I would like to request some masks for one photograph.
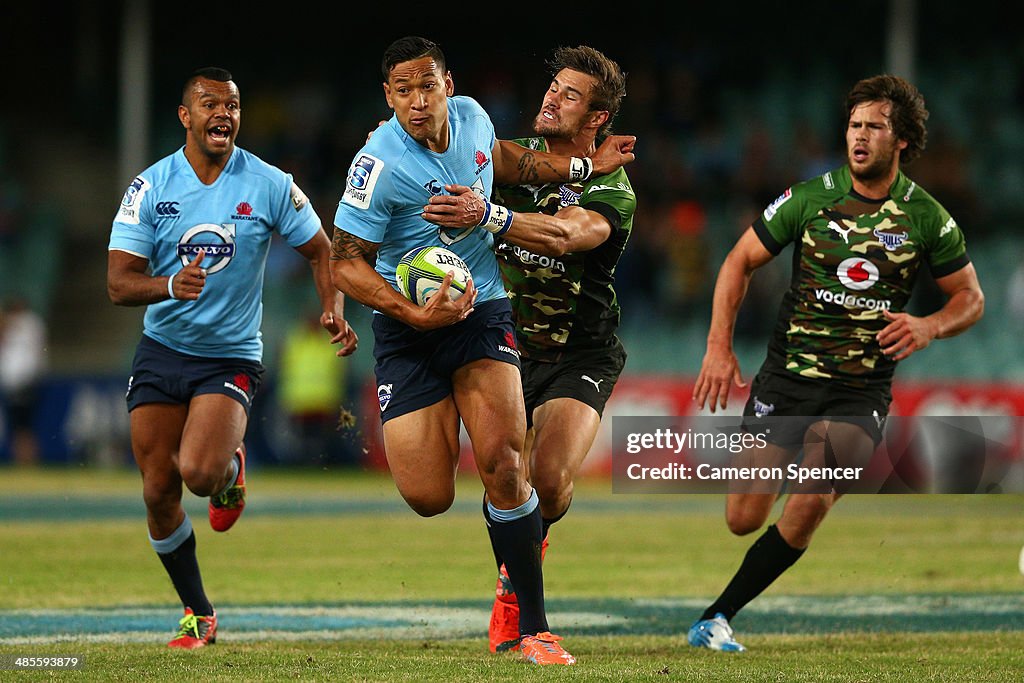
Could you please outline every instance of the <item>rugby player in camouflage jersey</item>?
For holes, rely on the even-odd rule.
[[[546,549],[548,528],[564,516],[571,502],[574,478],[597,434],[603,409],[624,365],[626,354],[615,332],[619,322],[619,308],[613,287],[614,271],[630,233],[636,204],[635,195],[622,168],[608,174],[565,183],[499,188],[497,201],[510,212],[511,224],[496,248],[502,273],[512,303],[518,347],[522,355],[522,375],[529,430],[526,449],[530,454],[530,480],[539,495]],[[549,62],[553,78],[533,124],[535,136],[514,141],[534,150],[584,157],[594,152],[596,140],[606,137],[625,93],[625,76],[616,63],[591,47],[558,48]],[[476,226],[494,209],[469,188],[447,187],[452,194],[432,197],[424,217],[445,229]],[[516,595],[498,553],[499,574],[489,633],[491,651],[513,649],[517,646],[519,611]]]
[[[733,325],[752,273],[792,243],[794,271],[764,363],[753,382],[744,414],[749,429],[770,416],[792,418],[775,422],[757,458],[790,460],[803,448],[804,461],[824,462],[828,456],[840,465],[866,465],[879,442],[891,399],[891,383],[896,364],[935,340],[962,333],[982,316],[984,298],[959,225],[935,199],[900,171],[899,165],[914,160],[925,147],[927,110],[916,88],[899,77],[884,75],[859,81],[847,95],[846,166],[786,189],[747,229],[721,266],[715,289],[707,349],[693,395],[699,407],[726,408],[731,383],[745,387],[732,346]],[[803,554],[814,532],[842,492],[834,488],[828,493],[789,493],[780,518],[753,544],[730,583],[688,632],[689,644],[724,651],[742,651],[729,623],[736,613],[764,590]],[[745,492],[728,495],[726,515],[729,529],[739,536],[758,530],[767,519],[779,493]],[[919,268],[927,266],[946,299],[940,310],[921,318],[904,312]]]

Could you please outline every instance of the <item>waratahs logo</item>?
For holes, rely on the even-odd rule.
[[[253,216],[253,206],[247,202],[243,201],[236,206],[235,213],[232,215],[232,219],[237,220],[258,220],[258,217]]]
[[[520,353],[517,348],[516,340],[513,332],[506,330],[504,339],[505,343],[497,345],[498,350],[507,354],[512,355],[518,358],[520,357]]]
[[[490,161],[484,152],[478,149],[475,154],[474,160],[477,165],[476,174],[478,175],[489,165]]]
[[[205,254],[202,266],[209,274],[217,272],[227,267],[235,254],[235,244],[236,226],[232,224],[224,224],[220,225],[208,223],[194,226],[185,232],[180,239],[177,248],[177,254],[183,266],[187,266],[196,256],[201,249]]]

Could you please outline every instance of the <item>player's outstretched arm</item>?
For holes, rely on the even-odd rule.
[[[975,324],[982,317],[984,310],[984,297],[973,264],[969,264],[953,273],[934,280],[948,300],[941,309],[928,316],[918,317],[905,313],[892,313],[885,309],[883,313],[889,324],[879,332],[876,338],[884,354],[899,361],[928,346],[932,340],[956,336]]]
[[[348,323],[344,316],[344,294],[333,285],[330,266],[330,242],[322,228],[313,238],[297,248],[298,252],[309,261],[315,286],[321,306],[320,325],[331,334],[331,344],[341,344],[336,355],[343,356],[351,355],[358,347],[358,336]]]
[[[399,320],[418,330],[427,330],[443,327],[464,319],[472,312],[477,293],[471,279],[467,284],[465,294],[455,301],[450,300],[448,294],[451,278],[447,275],[443,285],[426,306],[417,306],[397,292],[369,263],[366,259],[376,254],[380,244],[367,241],[335,226],[330,255],[331,278],[335,287],[347,296],[384,314]]]
[[[707,348],[694,390],[693,397],[699,408],[703,409],[706,403],[712,413],[718,408],[726,409],[731,385],[742,387],[746,385],[742,379],[738,362],[733,349],[733,333],[737,315],[754,271],[771,260],[772,256],[751,227],[747,229],[727,256],[719,271],[713,297],[712,317],[707,342]]]
[[[540,255],[557,257],[572,252],[585,251],[597,247],[611,236],[612,227],[607,218],[596,212],[577,206],[570,206],[560,210],[553,216],[528,212],[509,213],[510,222],[506,230],[491,230],[506,240]],[[441,227],[454,229],[477,226],[493,209],[486,200],[467,186],[457,185],[445,185],[447,194],[432,196],[422,215],[425,220]]]
[[[149,260],[138,255],[112,248],[108,253],[107,290],[110,300],[116,305],[131,306],[146,305],[170,299],[197,300],[205,286],[206,272],[201,264],[206,252],[200,250],[188,265],[170,276],[151,276],[148,271]]]
[[[572,157],[533,150],[507,140],[497,140],[492,153],[494,164],[494,181],[500,185],[518,185],[539,184],[563,181],[582,181],[594,175],[603,175],[635,160],[633,150],[636,140],[635,136],[613,135],[606,139],[591,157]]]

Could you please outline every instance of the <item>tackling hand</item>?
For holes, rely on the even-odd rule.
[[[462,185],[446,185],[445,190],[450,194],[435,195],[430,198],[421,215],[426,221],[444,228],[468,228],[477,226],[484,217],[485,209],[485,199],[469,187]]]
[[[594,165],[592,176],[598,176],[607,174],[635,160],[634,148],[636,140],[636,136],[620,135],[609,135],[595,151],[591,158]]]

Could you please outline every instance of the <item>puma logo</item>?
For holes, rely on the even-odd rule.
[[[587,375],[581,375],[581,379],[585,380],[593,384],[598,392],[600,392],[600,383],[604,381],[604,379],[596,380],[596,381]]]
[[[843,237],[844,243],[849,244],[848,235],[852,231],[853,227],[842,228],[836,221],[830,220],[828,224],[829,229],[834,231],[838,233]]]

